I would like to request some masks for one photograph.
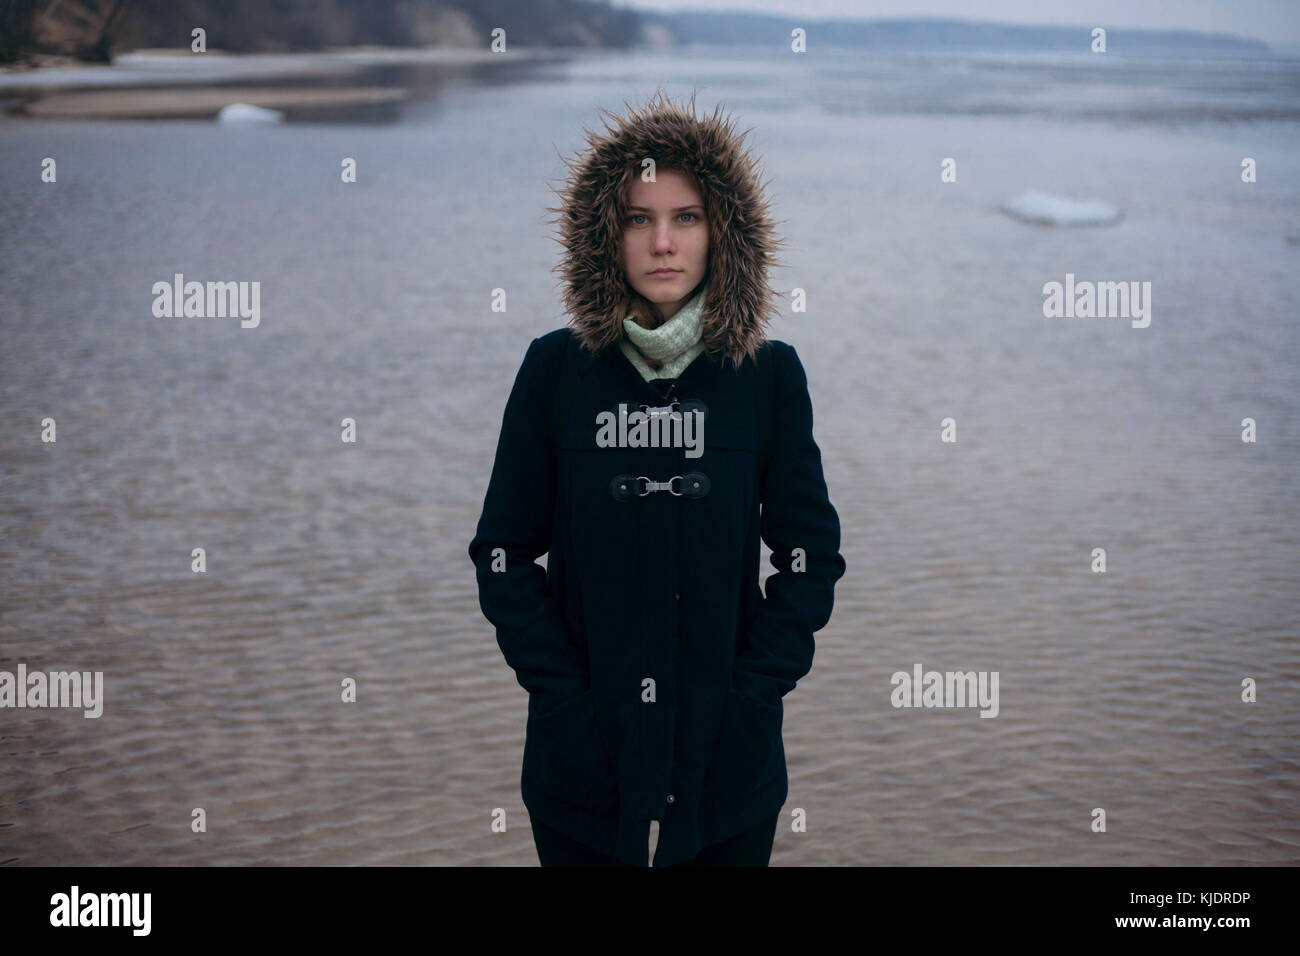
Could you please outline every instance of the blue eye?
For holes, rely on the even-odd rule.
[[[687,224],[692,224],[700,219],[698,214],[691,212],[680,213],[678,217],[679,220],[685,217],[691,217]],[[642,224],[635,221],[637,220],[645,220],[647,217],[643,214],[630,214],[627,220],[629,224],[636,225]]]

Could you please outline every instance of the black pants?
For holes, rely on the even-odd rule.
[[[768,866],[780,812],[752,828],[722,842],[706,846],[692,859],[662,868],[737,866],[762,867]],[[627,866],[623,861],[586,846],[534,819],[530,822],[541,866]]]

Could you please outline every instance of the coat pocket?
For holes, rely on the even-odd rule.
[[[721,729],[707,775],[706,786],[715,796],[738,800],[768,784],[782,772],[784,754],[781,735],[783,718],[783,706],[780,699],[773,703],[748,696],[732,688],[727,691]]]
[[[589,690],[542,713],[530,713],[526,735],[525,775],[529,777],[530,787],[564,803],[596,812],[614,810],[618,801],[617,780],[599,731],[594,703],[594,690]]]

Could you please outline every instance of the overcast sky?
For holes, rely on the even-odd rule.
[[[1004,21],[1009,23],[1161,28],[1230,33],[1281,45],[1300,45],[1300,0],[859,0],[647,0],[616,0],[616,5],[662,11],[690,9],[739,10],[826,19],[835,18],[860,19],[908,17],[942,17]]]

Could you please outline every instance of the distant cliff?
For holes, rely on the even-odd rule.
[[[194,27],[204,28],[208,49],[235,52],[277,52],[310,51],[351,45],[487,47],[493,28],[504,28],[508,45],[527,47],[626,47],[640,41],[639,16],[631,10],[612,7],[608,0],[317,0],[280,3],[255,0],[0,0],[0,61],[11,61],[26,53],[65,54],[103,62],[114,52],[142,48],[189,48]]]
[[[732,47],[757,46],[789,48],[793,28],[800,27],[806,31],[809,51],[816,47],[878,51],[958,51],[1089,52],[1093,27],[1106,28],[1108,51],[1115,53],[1159,53],[1171,55],[1214,52],[1246,54],[1269,52],[1267,42],[1223,33],[1129,28],[1108,23],[1104,17],[1075,26],[1048,24],[1013,24],[993,21],[932,18],[904,18],[861,20],[837,19],[818,20],[798,15],[787,15],[690,12],[662,14],[643,12],[642,32],[667,31],[676,44],[708,44]]]

